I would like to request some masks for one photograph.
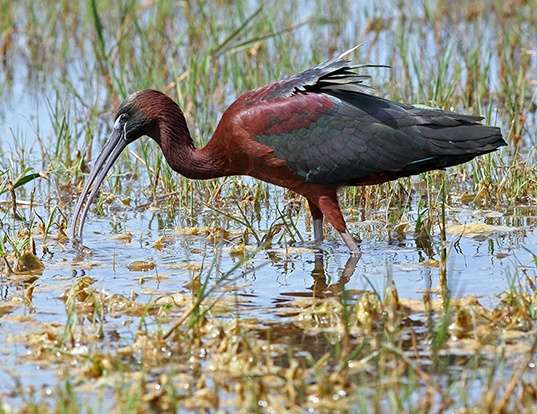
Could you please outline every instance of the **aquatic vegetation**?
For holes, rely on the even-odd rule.
[[[13,2],[0,0],[0,207],[0,323],[1,329],[0,412],[160,412],[195,411],[236,412],[534,412],[537,405],[536,373],[537,265],[537,175],[535,147],[537,140],[536,9],[531,1],[409,1],[271,2],[118,2]],[[86,237],[93,250],[74,251],[66,231],[74,203],[110,127],[115,107],[132,91],[149,87],[163,90],[181,104],[198,145],[206,141],[223,110],[244,91],[310,66],[363,40],[365,44],[354,53],[356,62],[389,64],[392,69],[373,71],[370,83],[382,97],[484,116],[487,124],[500,126],[510,147],[461,166],[377,186],[345,189],[339,196],[353,233],[362,239],[362,258],[350,261],[331,229],[320,253],[311,242],[312,226],[304,199],[261,182],[233,177],[203,182],[184,180],[173,174],[149,140],[139,142],[123,154],[90,212]]]

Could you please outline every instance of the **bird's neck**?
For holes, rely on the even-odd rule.
[[[155,137],[161,148],[170,167],[175,171],[188,178],[197,179],[207,179],[219,177],[224,175],[225,168],[223,160],[217,151],[213,151],[210,145],[200,149],[196,148],[181,110],[177,107],[163,112],[158,122],[158,138]]]

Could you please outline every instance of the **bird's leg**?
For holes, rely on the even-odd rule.
[[[314,219],[313,225],[314,235],[314,239],[315,243],[321,243],[323,240],[323,222],[322,218],[318,219]]]
[[[359,256],[361,253],[360,247],[355,239],[349,232],[345,230],[344,232],[340,232],[340,234],[343,240],[353,255]]]
[[[337,230],[352,254],[357,256],[361,254],[360,248],[357,242],[352,235],[348,232],[345,221],[338,204],[337,194],[335,192],[332,194],[319,197],[319,207],[324,215],[333,227]]]
[[[314,240],[316,244],[321,243],[323,239],[323,214],[321,210],[308,198],[308,203],[309,207],[313,220],[313,224]]]

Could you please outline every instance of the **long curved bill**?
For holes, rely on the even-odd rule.
[[[75,207],[72,219],[70,239],[82,243],[83,229],[86,216],[90,206],[98,193],[99,189],[107,174],[123,150],[129,144],[125,137],[125,131],[122,129],[114,129],[113,133],[105,145],[101,153],[98,157],[85,183],[84,187]]]

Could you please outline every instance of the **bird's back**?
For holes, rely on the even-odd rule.
[[[310,183],[337,185],[350,185],[375,183],[459,164],[506,145],[499,128],[481,125],[481,117],[465,115],[393,102],[367,93],[363,82],[368,76],[356,73],[357,69],[368,66],[353,66],[343,58],[337,58],[282,81],[276,82],[241,96],[231,108],[234,113],[232,121],[248,132],[250,139],[265,148],[295,174],[299,180]]]

